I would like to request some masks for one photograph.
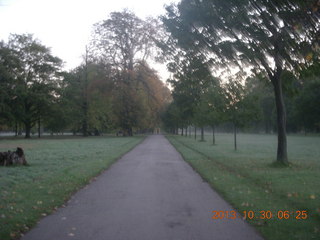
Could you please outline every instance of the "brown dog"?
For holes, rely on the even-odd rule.
[[[25,157],[24,152],[22,148],[18,147],[14,152],[9,151],[7,152],[0,152],[0,166],[18,165],[27,165],[27,163]]]

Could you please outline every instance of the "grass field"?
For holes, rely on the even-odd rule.
[[[166,136],[182,155],[187,162],[215,189],[244,216],[244,211],[252,211],[248,217],[254,215],[252,219],[247,218],[248,222],[254,225],[266,239],[276,240],[281,239],[320,239],[320,137],[288,136],[288,153],[292,166],[285,168],[274,167],[272,163],[275,159],[277,138],[272,135],[261,135],[239,134],[238,139],[238,151],[233,150],[233,134],[217,134],[216,139],[216,145],[212,145],[210,136],[206,136],[206,142],[200,142],[188,137],[174,136]]]
[[[90,180],[106,169],[118,158],[142,141],[143,137],[117,138],[113,137],[91,137],[89,138],[43,139],[21,140],[0,140],[0,151],[14,150],[17,146],[21,146],[24,150],[29,166],[4,167],[0,167],[0,239],[3,240],[19,238],[22,233],[27,231],[36,224],[39,219],[44,216],[51,213],[66,202],[74,192],[90,182]]]

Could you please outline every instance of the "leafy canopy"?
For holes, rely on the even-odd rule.
[[[311,8],[310,1],[292,1],[232,0],[228,1],[212,0],[183,0],[177,5],[167,6],[167,14],[162,19],[166,27],[181,48],[188,50],[194,49],[206,56],[214,64],[223,68],[232,68],[237,67],[241,69],[252,68],[256,72],[266,72],[271,80],[284,69],[294,70],[312,62],[316,55],[312,55],[318,47],[319,27],[318,8]]]

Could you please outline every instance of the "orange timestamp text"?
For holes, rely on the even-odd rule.
[[[243,211],[240,213],[234,210],[229,210],[231,211],[212,211],[212,219],[235,219],[239,218],[252,220],[253,219],[267,219],[265,220],[272,219],[291,219],[304,220],[308,218],[308,212],[305,210],[297,210],[293,211],[285,210],[281,210],[273,212],[269,210],[253,211],[251,210],[247,211]]]

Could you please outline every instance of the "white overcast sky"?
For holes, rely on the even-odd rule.
[[[31,33],[46,46],[51,48],[52,54],[62,59],[65,63],[65,68],[70,69],[75,67],[81,63],[83,55],[85,51],[85,46],[89,41],[93,24],[107,18],[109,13],[113,11],[120,11],[125,8],[134,11],[138,17],[143,18],[150,16],[155,17],[165,12],[163,5],[178,1],[176,0],[0,0],[0,39],[7,41],[8,37],[10,33]],[[152,65],[157,69],[164,80],[168,77],[164,66],[156,65]]]

